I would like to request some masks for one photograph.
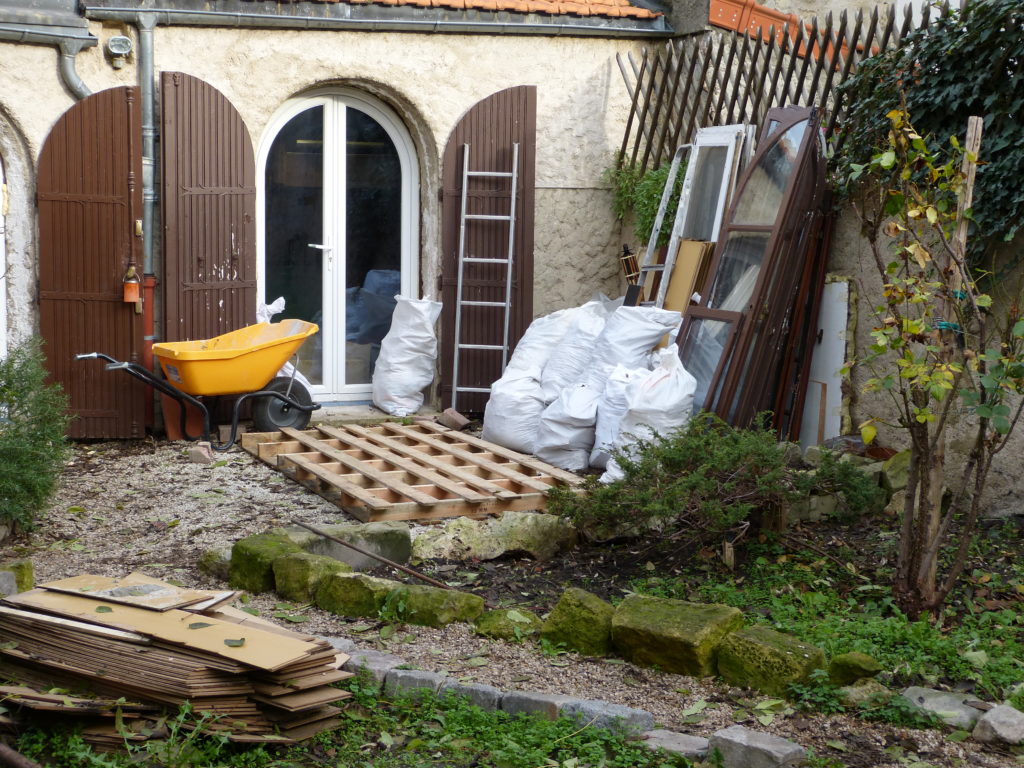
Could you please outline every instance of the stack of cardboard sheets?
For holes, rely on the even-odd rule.
[[[339,670],[348,657],[336,653],[326,641],[293,632],[227,606],[235,592],[217,593],[183,589],[137,573],[118,579],[83,575],[42,585],[38,589],[5,598],[0,606],[0,660],[3,668],[20,681],[46,685],[58,684],[175,708],[189,701],[194,712],[208,712],[214,717],[207,727],[224,731],[232,740],[288,742],[308,738],[336,725],[339,709],[333,704],[351,695],[330,685],[352,676]],[[36,702],[22,690],[23,707]],[[96,731],[97,740],[114,726]]]

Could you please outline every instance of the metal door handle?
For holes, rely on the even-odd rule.
[[[326,253],[328,260],[329,265],[333,263],[332,249],[331,247],[323,244],[309,243],[308,247],[320,250]]]

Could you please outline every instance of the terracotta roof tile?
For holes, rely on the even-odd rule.
[[[509,11],[521,13],[536,13],[557,16],[587,16],[617,18],[654,19],[663,14],[630,4],[629,0],[313,0],[324,3],[343,3],[355,5],[376,4],[392,6],[432,7],[444,9],[460,10],[471,9],[489,11]],[[256,3],[264,2],[268,5],[279,0],[251,0]]]

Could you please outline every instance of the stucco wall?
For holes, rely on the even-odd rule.
[[[421,177],[420,282],[425,295],[436,295],[440,244],[438,214],[439,156],[458,119],[475,103],[497,91],[517,85],[537,85],[537,169],[535,313],[539,314],[585,300],[595,291],[620,293],[617,254],[622,238],[611,213],[601,173],[610,164],[621,137],[629,107],[628,95],[615,62],[615,53],[639,49],[639,42],[591,38],[229,29],[160,26],[154,31],[155,71],[181,71],[204,80],[222,91],[241,113],[258,151],[273,115],[289,98],[325,84],[344,84],[370,92],[389,105],[403,119],[416,147]],[[53,123],[75,101],[60,82],[56,47],[0,43],[0,117],[7,117],[6,131],[22,146],[26,161],[17,198],[30,204],[34,189],[33,165]],[[8,228],[23,243],[15,251],[19,266],[8,297],[9,315],[21,337],[30,331],[24,298],[35,290],[35,219],[31,206],[9,217]],[[130,25],[92,23],[90,30],[102,43],[79,54],[75,68],[92,91],[138,82],[134,54],[127,67],[115,70],[104,57],[101,44],[117,33],[137,37]],[[7,145],[0,146],[9,165]]]
[[[852,278],[860,298],[856,316],[855,355],[860,357],[872,342],[870,334],[879,322],[872,308],[881,302],[881,281],[867,242],[860,234],[860,222],[852,210],[848,208],[838,217],[829,264],[831,272]],[[903,450],[909,446],[905,432],[888,425],[895,422],[896,410],[886,394],[864,392],[864,383],[875,374],[865,366],[854,365],[850,378],[850,413],[854,427],[870,418],[880,418],[878,440],[880,444]],[[1024,429],[1018,429],[1012,436],[1006,447],[994,460],[986,495],[986,509],[989,514],[1019,514],[1021,486],[1020,457],[1024,451]],[[947,464],[947,482],[952,482],[964,465],[972,445],[974,420],[957,408],[948,424]],[[994,317],[1019,295],[1024,284],[1024,269],[1017,267],[992,293],[995,303],[993,310]],[[1024,234],[1004,249],[1006,254],[1020,253],[1024,246]]]

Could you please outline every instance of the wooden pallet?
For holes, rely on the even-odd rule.
[[[323,425],[308,431],[285,429],[280,432],[243,434],[242,448],[364,522],[388,520],[427,520],[458,516],[479,516],[506,511],[545,509],[547,490],[556,485],[578,486],[582,478],[528,456],[425,420],[409,425],[387,422],[371,426],[349,424],[337,427]]]

